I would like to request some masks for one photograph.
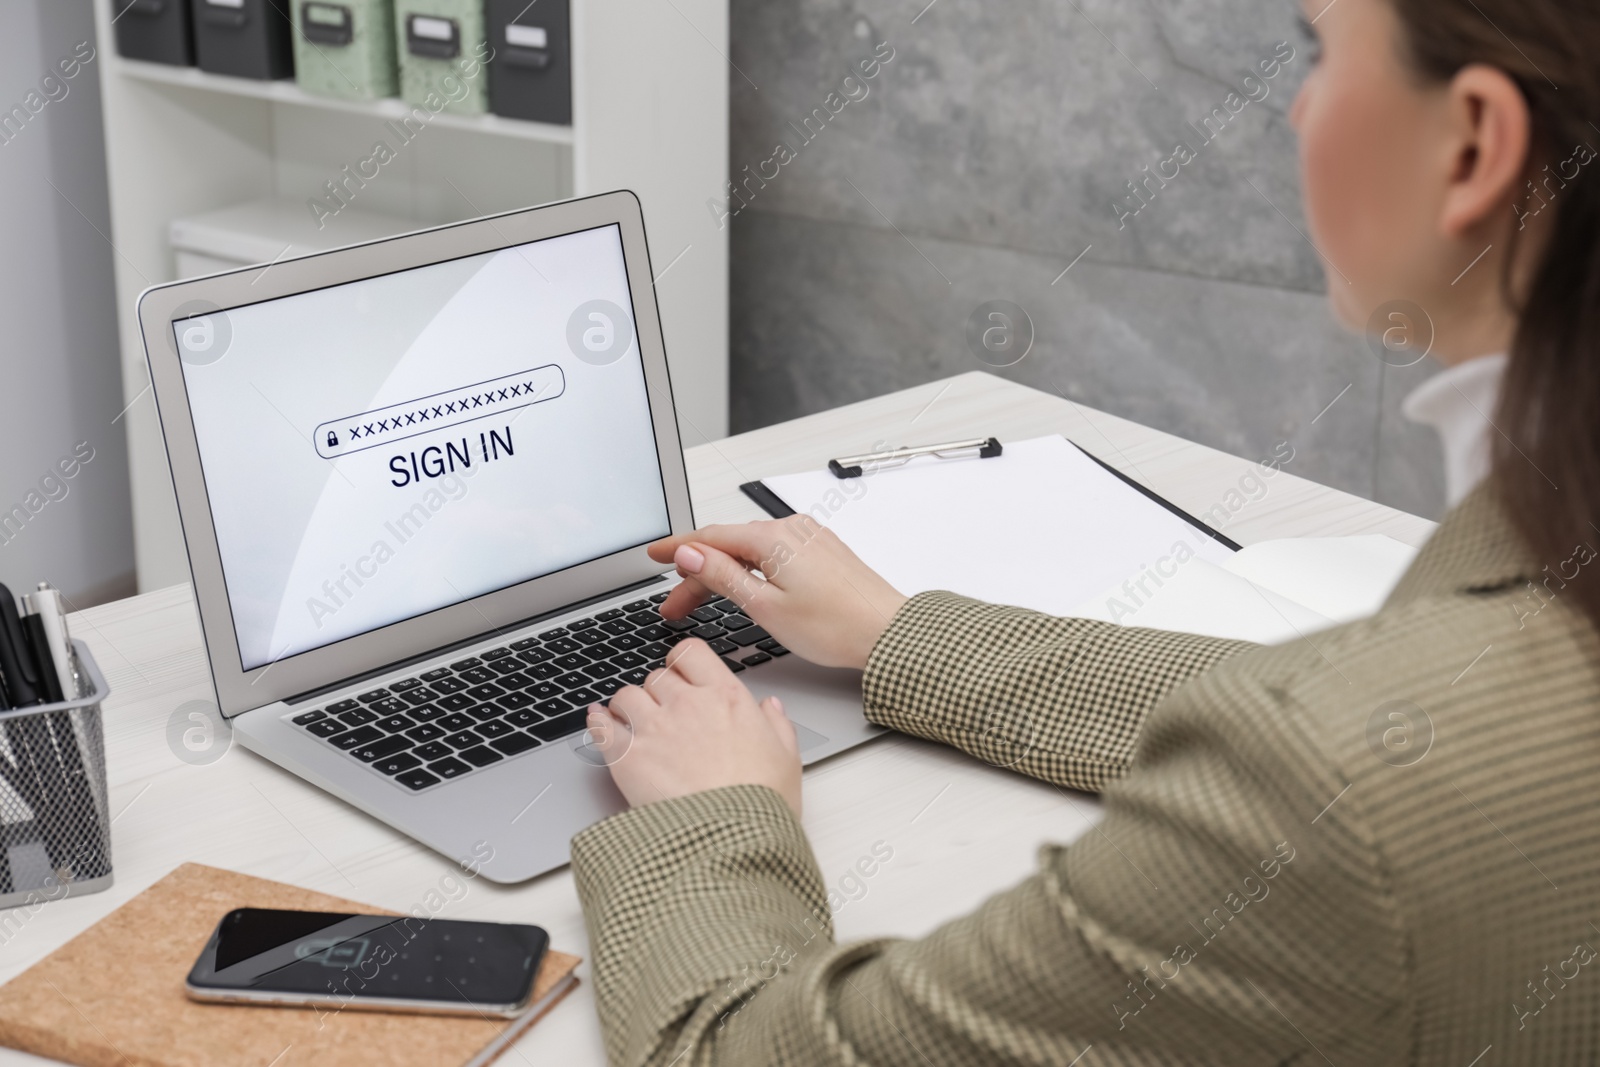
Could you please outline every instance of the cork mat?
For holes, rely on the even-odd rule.
[[[196,864],[185,864],[0,989],[0,1044],[84,1067],[217,1067],[236,1064],[257,1067],[337,1067],[360,1064],[430,1067],[488,1063],[508,1042],[507,1028],[529,1026],[528,1015],[515,1020],[206,1004],[191,1001],[184,992],[185,977],[223,915],[237,907],[376,913],[381,910],[284,884]],[[534,1004],[555,992],[540,1015],[575,986],[578,957],[548,950],[535,983]]]

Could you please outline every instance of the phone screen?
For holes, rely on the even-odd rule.
[[[298,995],[339,1000],[393,1000],[435,1004],[514,1006],[526,1002],[547,943],[546,931],[532,925],[245,908],[225,915],[189,976],[189,985],[204,991]]]

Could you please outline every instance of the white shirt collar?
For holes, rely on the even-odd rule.
[[[1432,427],[1440,436],[1445,460],[1447,506],[1454,507],[1489,473],[1493,428],[1491,420],[1496,407],[1502,378],[1508,359],[1504,354],[1477,357],[1442,371],[1412,391],[1402,403],[1403,414],[1411,421]]]

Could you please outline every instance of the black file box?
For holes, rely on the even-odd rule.
[[[287,0],[192,0],[195,43],[198,66],[207,72],[262,80],[289,78],[293,75],[293,33]]]
[[[572,120],[571,31],[569,0],[543,0],[533,5],[524,0],[487,0],[487,36],[495,57],[489,65],[490,110],[499,116],[569,126]]]
[[[126,58],[190,67],[195,63],[189,0],[110,0],[117,53]]]

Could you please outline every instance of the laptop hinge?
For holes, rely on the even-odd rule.
[[[292,705],[316,700],[329,693],[344,689],[369,679],[394,673],[407,667],[468,646],[483,643],[496,633],[509,633],[617,596],[662,583],[667,580],[664,575],[656,576],[620,587],[539,615],[528,618],[504,627],[496,628],[429,651],[425,653],[353,675],[316,689],[281,699],[282,703]]]

